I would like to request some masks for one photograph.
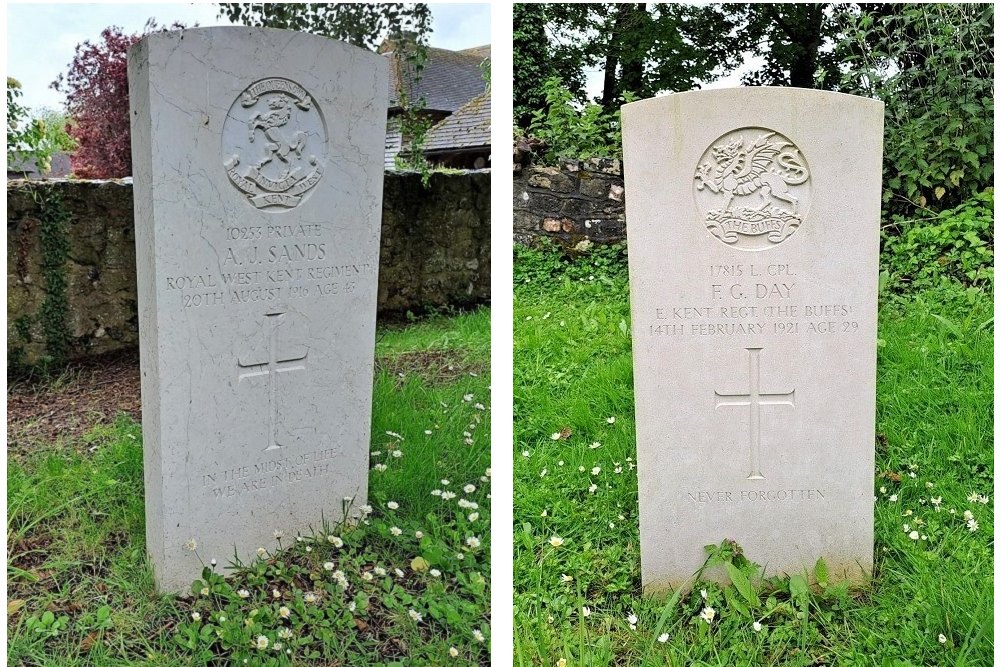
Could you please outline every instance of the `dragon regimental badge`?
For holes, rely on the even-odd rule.
[[[764,250],[783,242],[798,229],[808,208],[811,189],[809,169],[798,148],[786,137],[772,130],[760,128],[744,128],[723,135],[705,151],[695,171],[694,180],[695,199],[710,233],[727,245],[743,250]]]
[[[321,179],[326,165],[327,137],[325,121],[312,96],[298,84],[283,78],[269,78],[257,82],[248,87],[232,105],[223,128],[223,163],[231,183],[246,196],[250,203],[260,209],[289,209],[299,205]]]

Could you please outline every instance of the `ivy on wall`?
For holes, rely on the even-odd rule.
[[[63,365],[67,360],[71,340],[68,322],[69,307],[67,293],[68,285],[66,266],[69,254],[69,226],[71,217],[63,202],[61,194],[53,188],[32,188],[32,196],[38,206],[39,214],[38,236],[41,255],[42,286],[45,295],[37,311],[33,316],[24,315],[13,321],[12,334],[22,345],[31,342],[33,325],[38,325],[46,351],[37,364],[29,366],[24,363],[24,351],[21,345],[9,346],[10,357],[8,364],[11,370],[21,373],[37,371],[44,372]]]

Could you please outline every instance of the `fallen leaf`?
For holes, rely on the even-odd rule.
[[[16,600],[10,600],[7,605],[7,611],[9,617],[17,613],[25,604],[25,600],[14,599]]]
[[[98,638],[98,632],[91,632],[81,641],[80,645],[80,649],[85,652],[89,652]]]

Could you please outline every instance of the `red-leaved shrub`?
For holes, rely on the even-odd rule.
[[[127,50],[143,36],[134,34],[126,35],[120,27],[112,26],[102,31],[100,42],[94,43],[88,40],[78,45],[68,71],[51,84],[53,88],[66,94],[66,110],[74,122],[67,126],[67,131],[79,146],[71,157],[72,172],[80,178],[119,178],[131,175],[130,129],[127,72]],[[152,20],[145,25],[143,35],[159,30]],[[183,29],[183,25],[175,23],[169,29]]]

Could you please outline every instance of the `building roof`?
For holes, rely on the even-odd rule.
[[[425,110],[452,113],[485,90],[486,84],[481,65],[489,56],[490,45],[459,51],[453,51],[427,46],[427,59],[416,85],[410,83],[412,68],[403,57],[398,56],[393,44],[383,45],[382,52],[390,58],[390,80],[389,85],[390,109],[398,109],[399,92],[405,88],[410,100],[424,99],[426,103]]]
[[[439,152],[491,146],[491,124],[490,120],[491,98],[488,91],[481,93],[429,130],[424,145],[424,151],[429,154]]]
[[[400,126],[397,120],[390,118],[387,123],[385,145],[384,169],[389,170],[395,170],[395,157],[399,154],[402,149],[402,135]]]
[[[491,58],[491,45],[487,44],[462,50],[458,52],[478,56],[485,60]]]
[[[60,178],[70,175],[72,168],[70,153],[59,152],[52,155],[48,171],[40,174],[35,158],[16,159],[7,166],[7,179],[19,179],[26,178],[36,180],[42,178]]]

